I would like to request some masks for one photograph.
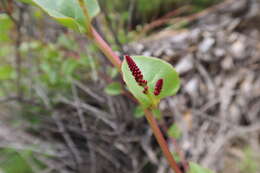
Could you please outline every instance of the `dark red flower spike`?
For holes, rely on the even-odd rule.
[[[160,79],[156,82],[154,90],[154,95],[156,96],[160,94],[163,84],[163,79]]]
[[[129,68],[137,83],[141,86],[145,87],[147,85],[147,81],[143,79],[143,76],[141,71],[134,61],[129,55],[125,55],[126,60]]]

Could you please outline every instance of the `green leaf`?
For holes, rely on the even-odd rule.
[[[72,39],[64,34],[61,34],[58,38],[58,45],[64,47],[69,50],[76,50],[76,44],[75,40]]]
[[[15,151],[16,150],[8,149],[4,149],[6,150],[1,150],[0,155],[5,157],[3,158],[1,158],[0,169],[1,170],[5,173],[32,173],[32,170],[30,166],[27,162],[21,155],[21,154]]]
[[[58,76],[56,71],[54,71],[50,65],[46,63],[44,63],[40,65],[41,69],[45,72],[46,75],[44,75],[47,80],[52,84],[55,84],[58,80]]]
[[[1,32],[0,37],[0,42],[9,41],[10,41],[9,33],[13,24],[11,20],[8,16],[4,14],[0,14],[0,34]]]
[[[106,94],[114,96],[114,95],[118,95],[122,94],[123,90],[121,84],[118,82],[114,82],[110,84],[105,88],[105,92]]]
[[[72,59],[68,59],[63,63],[62,64],[62,68],[61,66],[62,71],[65,76],[71,76],[72,74],[79,64],[77,61],[78,60]]]
[[[189,169],[188,173],[215,173],[211,170],[206,168],[201,167],[199,164],[192,162],[189,163],[190,171]]]
[[[177,126],[179,125],[174,124],[172,125],[171,125],[170,129],[169,127],[167,134],[168,132],[168,135],[176,139],[179,139],[181,137],[182,133],[179,127]]]
[[[14,72],[12,67],[7,65],[5,66],[0,66],[0,80],[4,80],[11,79],[13,76],[13,72]]]
[[[143,106],[145,108],[149,107],[153,105],[155,100],[158,104],[158,101],[161,99],[165,97],[175,95],[178,90],[180,86],[180,81],[178,73],[175,70],[170,64],[164,61],[157,58],[142,56],[132,56],[133,59],[142,72],[143,75],[145,80],[147,80],[147,84],[149,88],[149,95],[144,94],[143,91],[143,87],[139,86],[135,80],[130,70],[126,61],[127,60],[124,60],[121,68],[123,74],[123,78],[127,86],[130,91],[138,100]],[[158,96],[153,96],[154,88],[156,83],[161,77],[163,80],[163,84],[161,92]]]
[[[142,107],[143,106],[138,105],[134,110],[134,117],[136,118],[140,118],[144,116],[144,111]]]
[[[33,0],[17,0],[23,3],[29,4],[33,4],[32,1]]]
[[[40,7],[47,13],[57,21],[65,26],[78,31],[85,32],[86,30],[86,20],[82,10],[77,0],[31,0],[35,3]],[[84,0],[89,14],[90,20],[98,14],[100,10],[99,6],[96,0]]]

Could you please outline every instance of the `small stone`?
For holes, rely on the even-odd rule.
[[[194,65],[193,60],[193,56],[190,54],[186,55],[188,56],[183,57],[180,61],[176,66],[176,68],[175,66],[177,72],[181,74],[185,73],[193,69]]]
[[[172,49],[168,48],[170,49],[166,49],[164,52],[166,56],[172,57],[176,55],[176,52]]]
[[[146,51],[142,53],[144,54],[142,55],[147,56],[151,56],[151,52],[150,51]]]
[[[225,50],[220,48],[216,48],[214,51],[214,55],[219,58],[224,56],[226,52],[225,51]]]
[[[197,28],[195,29],[193,29],[190,34],[190,38],[188,38],[192,41],[190,42],[197,43],[201,35],[201,30]]]
[[[158,57],[162,55],[164,50],[164,47],[162,47],[158,49],[153,52],[153,56]]]
[[[194,96],[198,93],[198,86],[199,82],[197,78],[194,78],[190,80],[184,87],[184,89],[189,95]]]
[[[140,54],[144,49],[144,45],[139,43],[135,45],[135,47],[136,51]]]
[[[203,42],[199,44],[199,50],[204,53],[205,53],[214,45],[215,41],[216,40],[210,37],[206,38],[205,37],[203,41],[201,41]]]
[[[222,60],[221,64],[222,68],[226,70],[229,70],[233,68],[234,67],[234,63],[232,58],[230,57],[226,57]]]
[[[245,47],[245,46],[242,42],[238,40],[239,41],[234,42],[231,47],[230,50],[231,54],[236,58],[238,59],[242,59],[245,58],[245,53],[244,53],[246,48]]]
[[[183,32],[175,36],[170,39],[172,43],[179,43],[184,42],[188,39],[189,35],[189,33],[187,32]]]

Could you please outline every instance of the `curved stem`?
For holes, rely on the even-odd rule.
[[[165,140],[161,131],[159,128],[157,123],[152,114],[149,110],[145,109],[144,112],[145,112],[145,116],[150,125],[157,140],[157,141],[159,144],[169,164],[174,171],[176,173],[182,173],[176,162],[171,153],[169,150],[166,140]]]
[[[121,61],[120,59],[113,51],[109,46],[97,32],[93,27],[91,28],[93,36],[92,40],[94,41],[94,42],[98,47],[106,56],[113,65],[120,71],[121,67]]]

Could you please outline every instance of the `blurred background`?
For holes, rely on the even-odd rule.
[[[170,173],[170,169],[139,107],[128,97],[121,78],[116,69],[112,67],[101,52],[85,36],[67,29],[57,23],[29,0],[0,0],[0,173]],[[196,162],[219,173],[260,173],[260,167],[260,9],[260,0],[109,0],[98,0],[102,11],[93,22],[98,31],[117,53],[121,58],[123,54],[154,56],[167,61],[173,65],[180,74],[182,85],[176,96],[164,99],[159,106],[162,114],[159,124],[167,139],[170,148],[180,166],[184,169],[185,164],[184,160]]]

